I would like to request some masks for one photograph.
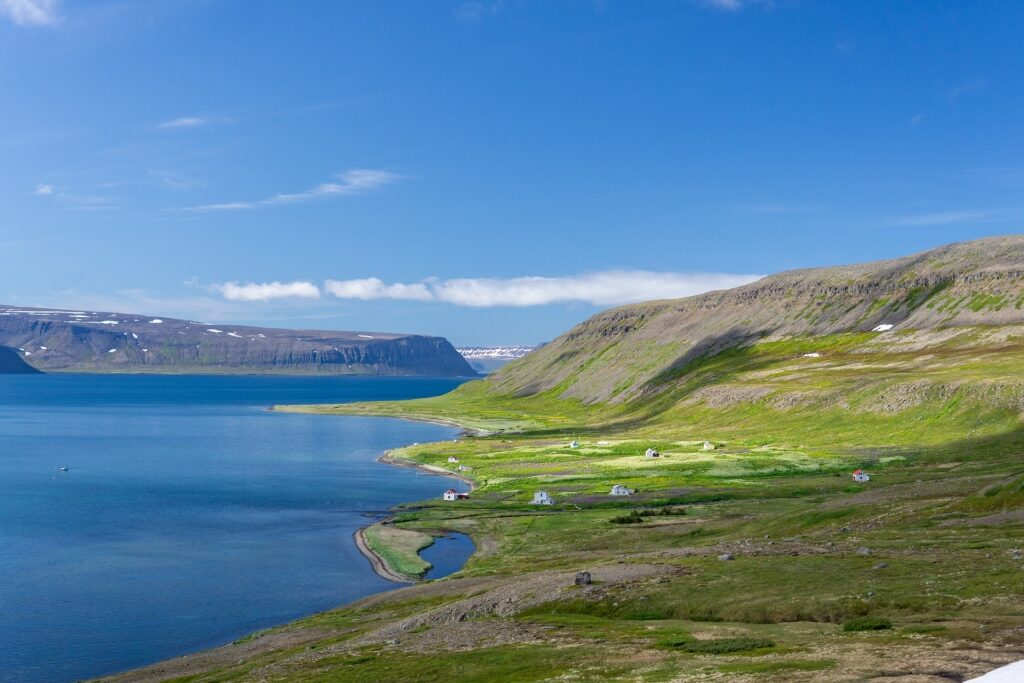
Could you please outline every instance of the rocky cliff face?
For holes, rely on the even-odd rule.
[[[1024,235],[954,244],[900,259],[841,267],[798,270],[774,275],[742,287],[681,299],[626,306],[604,311],[522,359],[512,363],[490,377],[488,383],[498,393],[530,395],[557,388],[560,395],[588,402],[623,402],[655,390],[658,378],[694,359],[730,347],[767,339],[846,332],[873,332],[896,335],[903,331],[978,325],[1005,325],[1024,322]]]
[[[21,360],[43,371],[118,372],[191,372],[306,373],[381,375],[472,376],[474,371],[445,338],[413,335],[282,329],[209,324],[191,321],[126,314],[8,307],[0,305],[0,344],[16,349]]]
[[[0,346],[0,374],[35,374],[40,372],[26,363],[16,349]]]

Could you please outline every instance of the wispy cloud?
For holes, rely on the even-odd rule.
[[[203,183],[183,173],[171,170],[149,169],[147,172],[148,176],[160,186],[166,188],[176,190],[182,190],[202,187]]]
[[[748,6],[755,5],[771,6],[774,0],[694,0],[698,5],[712,9],[732,12],[736,12]]]
[[[955,100],[964,96],[980,94],[986,90],[988,86],[987,80],[983,78],[975,78],[961,82],[950,88],[947,94],[950,100]]]
[[[303,192],[278,194],[268,198],[252,201],[238,201],[185,207],[181,210],[193,212],[211,212],[255,209],[278,205],[292,204],[327,198],[354,195],[371,191],[393,183],[402,178],[402,176],[385,170],[355,169],[336,175],[334,181],[321,184]]]
[[[0,17],[6,18],[15,24],[22,26],[50,26],[59,23],[61,18],[59,13],[60,5],[59,0],[0,0]]]
[[[934,226],[986,222],[1009,218],[1013,213],[1004,209],[996,210],[958,210],[909,215],[895,218],[887,222],[887,225],[909,227]]]
[[[502,9],[503,5],[502,0],[466,0],[454,12],[455,17],[461,21],[473,22],[481,20],[488,16],[496,14]]]
[[[612,305],[659,299],[676,298],[693,295],[716,289],[735,287],[758,279],[761,275],[712,273],[684,273],[616,270],[562,277],[542,277],[429,279],[414,283],[386,283],[377,278],[353,280],[328,280],[324,287],[325,292],[339,298],[364,300],[395,299],[436,302],[471,307],[522,307],[574,302],[581,302],[597,305]]]
[[[65,209],[88,211],[113,210],[121,208],[118,204],[120,200],[116,198],[101,195],[82,193],[57,187],[51,184],[40,183],[33,189],[33,194],[39,197],[45,198],[45,201],[54,203]]]
[[[270,301],[280,299],[318,299],[321,295],[320,289],[313,283],[306,281],[281,282],[275,281],[267,283],[246,283],[230,282],[212,285],[210,289],[221,294],[228,301],[252,302],[257,301]]]
[[[163,122],[157,125],[155,129],[162,130],[169,130],[178,129],[197,128],[210,125],[214,123],[223,122],[223,119],[212,119],[207,117],[195,116],[187,116]]]

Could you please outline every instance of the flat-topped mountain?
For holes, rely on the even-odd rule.
[[[490,390],[502,395],[529,396],[549,391],[588,403],[624,403],[660,392],[679,377],[678,371],[693,361],[732,347],[790,337],[878,331],[891,340],[912,332],[971,326],[1005,326],[1024,322],[1024,235],[957,243],[902,258],[848,266],[804,269],[775,274],[745,286],[676,300],[656,301],[614,308],[598,314],[536,351],[494,373],[487,381]]]
[[[310,373],[372,375],[471,376],[477,374],[445,338],[406,334],[283,329],[217,324],[133,314],[0,306],[0,346],[10,347],[30,367],[44,371],[113,372],[161,372]]]

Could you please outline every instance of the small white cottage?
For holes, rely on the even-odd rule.
[[[553,505],[553,500],[550,496],[546,491],[536,491],[530,504],[537,505]]]
[[[450,456],[446,459],[448,463],[458,463],[459,459],[455,456]]]
[[[626,496],[631,495],[632,491],[623,485],[619,484],[615,484],[611,490],[610,495],[615,496]]]
[[[715,445],[712,442],[708,441],[704,441],[703,446],[703,450],[706,451],[710,451],[715,449]]]
[[[456,501],[458,498],[458,492],[453,489],[449,489],[444,492],[443,497],[444,501]]]
[[[648,448],[645,453],[646,458],[656,458],[660,457],[660,453],[656,450],[652,448]]]
[[[870,479],[869,475],[860,469],[857,469],[853,472],[852,477],[855,482],[861,483],[868,482]]]
[[[570,448],[575,449],[580,447],[580,445],[578,441],[577,440],[573,440],[569,445]]]

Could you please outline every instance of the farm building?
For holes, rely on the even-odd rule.
[[[570,448],[575,449],[580,447],[580,445],[578,441],[577,440],[573,440],[569,445]]]
[[[853,481],[862,483],[870,480],[869,475],[860,469],[856,469],[852,475]]]
[[[554,501],[546,491],[536,491],[530,504],[537,505],[552,505]]]
[[[645,453],[646,458],[656,458],[660,457],[660,453],[656,450],[652,448],[648,448]]]
[[[450,456],[446,459],[448,463],[458,463],[459,459],[455,456]]]
[[[715,449],[715,445],[712,442],[708,441],[704,441],[703,446],[703,450],[706,451],[710,451]]]
[[[444,492],[443,497],[444,501],[454,501],[458,499],[458,492],[453,489],[449,489]]]
[[[610,495],[615,496],[626,496],[631,495],[632,491],[625,486],[620,484],[615,484],[611,490]]]

